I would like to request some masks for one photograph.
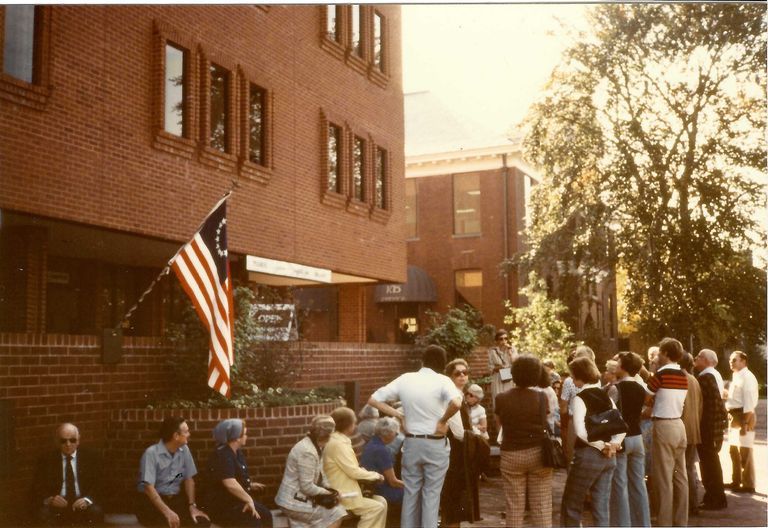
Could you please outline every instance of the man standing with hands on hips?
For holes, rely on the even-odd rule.
[[[733,375],[725,405],[731,419],[728,437],[730,454],[732,462],[732,481],[730,486],[733,492],[755,493],[755,476],[752,449],[754,443],[755,433],[754,429],[756,420],[755,409],[758,399],[758,384],[755,376],[747,367],[747,355],[740,351],[735,351],[730,355],[729,362]]]
[[[381,413],[398,418],[402,422],[405,435],[402,457],[401,471],[405,489],[401,517],[401,528],[438,527],[438,515],[441,491],[449,464],[450,446],[446,437],[448,420],[460,409],[463,396],[448,377],[440,373],[445,368],[446,356],[445,350],[435,345],[429,345],[423,355],[423,367],[418,371],[404,374],[375,392],[368,401],[369,405],[378,409]],[[402,404],[402,411],[397,410],[386,403],[400,400]]]

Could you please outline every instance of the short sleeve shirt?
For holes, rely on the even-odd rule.
[[[179,447],[174,453],[170,453],[162,440],[146,449],[141,458],[138,483],[137,487],[138,491],[143,493],[145,484],[153,485],[160,495],[175,495],[179,493],[182,481],[192,478],[197,474],[197,469],[188,447],[184,446]]]
[[[572,402],[574,398],[580,391],[573,381],[572,376],[565,379],[562,385],[561,400],[568,402],[568,413],[572,415],[573,413],[573,409]]]

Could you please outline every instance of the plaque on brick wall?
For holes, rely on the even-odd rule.
[[[298,332],[295,304],[253,304],[251,307],[251,315],[257,327],[255,337],[256,340],[265,341],[292,341],[298,339]]]
[[[122,329],[118,328],[117,329],[111,328],[109,329],[104,329],[102,339],[102,362],[105,364],[116,364],[120,361],[122,354]]]

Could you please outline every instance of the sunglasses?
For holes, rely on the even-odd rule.
[[[468,371],[466,370],[455,370],[452,375],[454,377],[464,376],[468,376]]]
[[[79,440],[76,438],[59,438],[60,443],[63,444],[69,443],[72,444],[77,444]]]

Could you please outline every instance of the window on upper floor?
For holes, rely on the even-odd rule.
[[[366,202],[366,141],[359,137],[355,136],[353,144],[352,189],[352,197],[361,202]]]
[[[377,147],[376,149],[375,168],[375,188],[374,203],[375,207],[382,209],[388,209],[388,194],[387,181],[388,165],[387,152],[385,149]]]
[[[164,107],[164,131],[184,138],[188,119],[186,117],[185,105],[186,97],[186,80],[187,51],[171,43],[167,43],[165,47],[165,74]]]
[[[475,235],[481,233],[481,196],[479,175],[475,174],[458,174],[453,176],[453,197],[454,219],[454,235]]]
[[[469,305],[478,310],[482,310],[482,295],[483,277],[482,270],[474,269],[472,270],[459,270],[455,271],[455,282],[456,306],[460,306],[463,304]]]
[[[374,12],[373,19],[373,65],[375,69],[381,72],[385,71],[384,62],[385,64],[385,55],[383,31],[384,29],[384,20],[382,15],[378,12]]]
[[[266,91],[262,88],[253,84],[249,84],[248,105],[248,159],[253,163],[260,165],[265,165],[266,113]]]
[[[337,42],[341,42],[340,15],[340,6],[334,5],[326,5],[326,38]]]
[[[3,73],[28,83],[35,83],[36,31],[36,7],[32,5],[9,5],[5,7],[3,49]]]
[[[416,179],[410,178],[405,180],[405,212],[406,238],[411,239],[417,238],[418,234],[417,213],[417,190]]]
[[[327,159],[328,157],[327,178],[327,191],[337,193],[342,193],[340,172],[341,164],[341,144],[342,132],[340,127],[329,122],[328,128]]]
[[[363,45],[362,41],[363,33],[362,29],[363,23],[363,19],[361,15],[361,5],[351,5],[351,38],[350,45],[352,54],[361,57],[363,56]]]
[[[229,138],[229,99],[230,95],[229,90],[229,80],[230,72],[223,68],[211,62],[209,70],[210,76],[209,111],[209,145],[214,148],[223,152],[228,152]]]

